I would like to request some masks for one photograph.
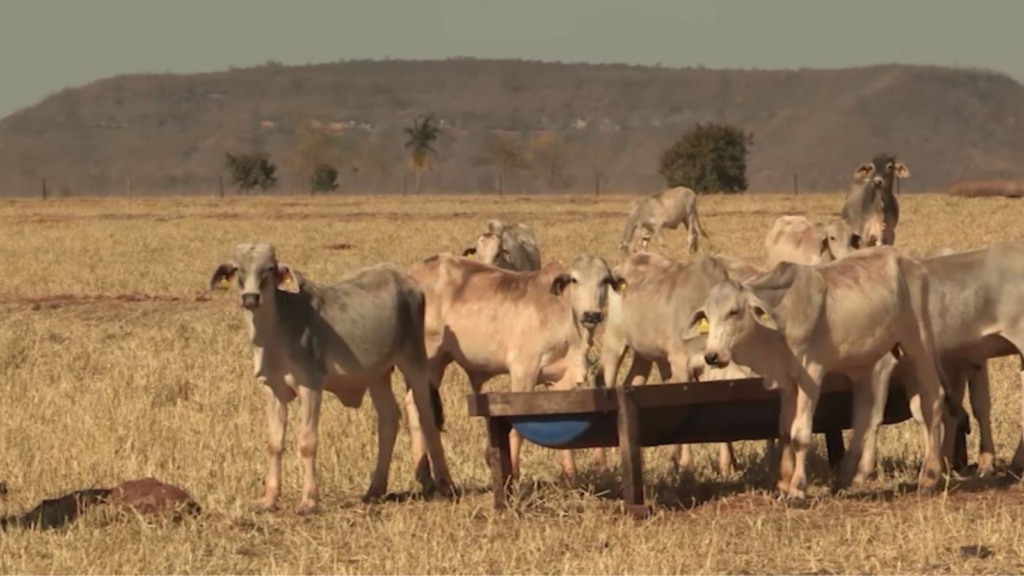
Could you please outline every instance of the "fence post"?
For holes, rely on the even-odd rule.
[[[793,175],[793,191],[794,195],[798,195],[799,191],[798,182],[798,174],[794,172]]]
[[[130,198],[131,196],[131,180],[130,176],[126,178],[126,196]]]
[[[42,200],[46,200],[48,196],[46,179],[42,177]]]
[[[224,192],[223,177],[224,176],[220,175],[218,176],[219,184],[219,194],[222,199],[224,196]]]

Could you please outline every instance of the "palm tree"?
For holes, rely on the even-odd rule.
[[[437,152],[431,144],[439,137],[440,128],[434,124],[435,118],[433,114],[425,116],[418,116],[411,127],[407,127],[403,130],[409,138],[404,147],[410,151],[412,164],[415,169],[416,181],[416,192],[420,194],[421,184],[421,176],[424,171],[430,168],[429,155],[437,156]]]

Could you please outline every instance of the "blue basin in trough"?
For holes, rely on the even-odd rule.
[[[578,448],[602,444],[602,439],[609,438],[608,433],[612,434],[611,438],[616,438],[616,413],[584,414],[560,414],[519,416],[509,417],[510,424],[522,437],[532,443],[551,448]]]

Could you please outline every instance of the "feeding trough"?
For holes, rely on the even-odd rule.
[[[643,509],[641,447],[688,443],[726,442],[777,438],[780,398],[778,391],[764,389],[761,378],[579,389],[567,391],[506,392],[468,395],[469,415],[486,418],[493,465],[492,472],[495,508],[506,507],[511,468],[508,435],[513,428],[527,441],[553,449],[619,447],[622,461],[624,499],[630,509]],[[813,432],[827,434],[830,463],[837,463],[843,449],[841,431],[852,427],[852,394],[849,380],[842,376],[829,374],[825,380],[814,418]],[[893,375],[883,417],[884,425],[902,422],[911,417],[907,397],[897,373]]]

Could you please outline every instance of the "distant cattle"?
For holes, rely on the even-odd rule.
[[[537,384],[553,382],[556,389],[570,389],[585,381],[588,367],[587,352],[592,343],[594,331],[603,320],[609,286],[616,289],[618,284],[605,260],[595,256],[579,256],[568,266],[553,261],[535,271],[518,272],[499,269],[469,259],[441,253],[413,266],[411,273],[426,293],[426,345],[433,385],[439,386],[446,367],[453,362],[466,370],[473,392],[479,392],[485,382],[498,375],[510,374],[512,391],[525,391]],[[514,429],[510,437],[513,475],[519,474],[520,435]],[[575,463],[569,450],[563,454],[563,472],[568,478],[576,475]],[[414,458],[418,458],[422,447],[414,442]]]
[[[875,429],[870,423],[877,393],[870,375],[879,359],[897,348],[911,361],[916,377],[911,384],[921,400],[921,409],[928,435],[919,486],[922,492],[935,490],[941,473],[944,388],[927,311],[928,277],[922,264],[887,247],[855,252],[842,259],[815,267],[782,262],[765,274],[742,283],[727,281],[712,286],[705,306],[692,315],[690,333],[696,335],[702,322],[710,323],[705,359],[709,365],[725,366],[734,361],[749,367],[781,391],[779,491],[789,499],[805,499],[807,449],[811,446],[812,421],[825,373],[845,373],[854,382],[854,431],[849,451],[843,456],[835,488],[844,488],[852,482],[864,445],[873,444]]]
[[[770,268],[783,261],[811,265],[832,261],[843,257],[852,251],[860,248],[861,238],[846,221],[840,218],[833,219],[825,224],[813,223],[802,216],[785,215],[778,218],[770,228],[765,240],[766,265]]]
[[[657,237],[660,243],[662,229],[677,229],[680,224],[684,225],[688,235],[687,248],[689,253],[695,253],[698,249],[698,235],[708,238],[698,218],[696,194],[691,189],[681,186],[661,191],[653,195],[634,200],[627,216],[619,246],[620,251],[624,253],[635,253],[646,248],[649,240]]]
[[[877,245],[893,245],[895,241],[895,229],[899,220],[899,203],[894,188],[897,179],[910,177],[910,173],[905,164],[896,161],[895,156],[882,154],[875,157],[872,162],[863,164],[855,171],[853,188],[845,199],[840,215],[861,238],[862,247],[869,247]]]
[[[632,385],[646,383],[653,365],[657,365],[663,381],[709,380],[750,377],[750,372],[732,365],[724,368],[706,367],[703,358],[704,336],[685,337],[692,313],[703,305],[711,286],[727,279],[746,279],[764,272],[763,268],[737,257],[722,255],[704,257],[691,263],[685,263],[650,253],[639,253],[629,257],[612,272],[623,281],[620,292],[609,293],[608,312],[602,347],[600,382],[615,386],[621,363],[627,349],[633,350],[633,361],[624,381]],[[692,461],[689,445],[676,445],[672,452],[672,463],[675,468],[688,468]],[[727,475],[732,468],[732,451],[727,443],[720,446],[719,471]],[[598,465],[603,466],[603,452],[598,452]]]
[[[423,460],[416,469],[425,493],[439,487],[450,491],[451,481],[439,433],[443,420],[440,401],[429,383],[423,335],[424,293],[410,277],[391,264],[380,264],[351,273],[332,285],[317,285],[277,260],[274,246],[267,243],[244,243],[236,245],[233,260],[217,267],[211,279],[211,289],[229,286],[234,279],[252,347],[254,375],[264,387],[268,419],[269,457],[264,496],[259,507],[269,510],[276,508],[281,484],[281,466],[287,419],[287,404],[298,395],[300,402],[300,426],[297,439],[305,475],[299,512],[311,512],[318,507],[319,492],[315,467],[318,444],[318,427],[323,389],[334,393],[346,407],[359,408],[368,390],[378,416],[378,448],[376,468],[365,501],[386,495],[391,458],[402,415],[391,387],[391,374],[396,366],[402,373],[415,405],[410,414],[413,435],[418,438],[420,421],[437,478],[437,486],[429,475],[430,465]]]
[[[507,270],[522,271],[538,270],[541,265],[541,256],[535,236],[529,227],[521,223],[507,225],[500,220],[495,219],[488,222],[487,229],[478,236],[475,246],[468,248],[463,252],[463,256],[475,255],[479,261]]]

